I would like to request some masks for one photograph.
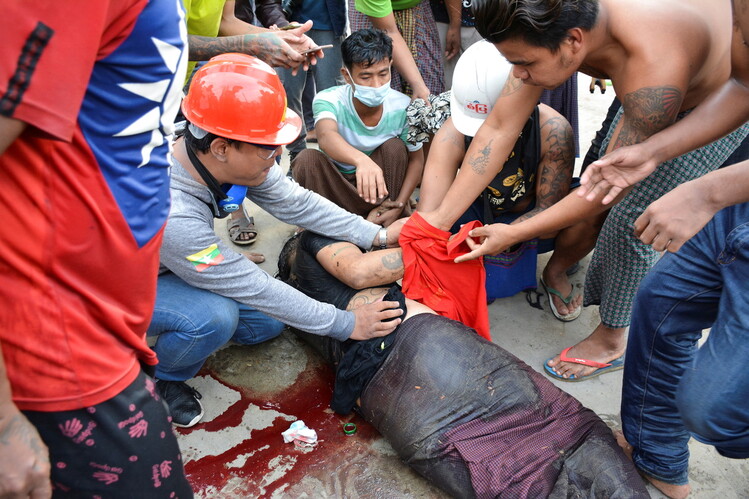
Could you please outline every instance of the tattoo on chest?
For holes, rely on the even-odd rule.
[[[348,311],[350,311],[365,305],[372,303],[374,303],[382,298],[387,292],[387,288],[369,288],[371,289],[366,289],[359,292],[351,299],[346,309]]]
[[[683,96],[678,88],[669,86],[661,87],[647,87],[639,89],[626,95],[623,100],[624,116],[623,125],[614,145],[615,148],[639,143],[673,123],[677,117]]]

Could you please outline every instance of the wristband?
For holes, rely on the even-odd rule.
[[[343,431],[345,435],[350,436],[355,434],[357,430],[356,424],[354,423],[348,422],[350,423],[344,423],[343,426]]]
[[[381,228],[380,228],[378,232],[379,242],[379,248],[382,249],[387,249],[387,229],[383,227]]]

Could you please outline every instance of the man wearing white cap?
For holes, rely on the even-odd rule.
[[[503,166],[488,186],[454,225],[453,230],[473,220],[481,220],[484,224],[497,223],[516,223],[534,216],[563,198],[569,191],[574,165],[574,139],[571,126],[562,115],[544,104],[539,104],[531,115]],[[456,66],[451,96],[451,116],[435,135],[423,178],[419,210],[428,212],[437,208],[451,184],[473,137],[492,109],[507,79],[511,66],[489,42],[483,41],[471,46],[461,57]],[[566,271],[591,250],[596,241],[578,235],[593,232],[571,228],[560,233],[546,235],[539,242],[539,252],[555,250],[543,273],[541,283],[546,291],[552,312],[559,320],[570,321],[579,317],[581,296],[574,296]]]

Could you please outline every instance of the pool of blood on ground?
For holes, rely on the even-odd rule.
[[[361,453],[363,445],[371,444],[380,434],[358,415],[339,416],[329,408],[334,378],[332,370],[327,365],[318,365],[305,370],[293,385],[274,393],[256,394],[248,387],[234,386],[224,381],[217,373],[204,368],[201,374],[210,376],[220,383],[240,393],[241,399],[215,419],[189,429],[177,429],[178,433],[185,434],[198,430],[209,432],[240,425],[245,412],[251,404],[303,420],[307,426],[317,432],[318,444],[311,450],[296,449],[293,443],[284,443],[281,433],[287,429],[292,422],[284,418],[277,417],[271,426],[249,431],[246,438],[221,454],[208,456],[186,463],[185,470],[195,492],[215,487],[219,491],[230,478],[242,478],[251,491],[254,483],[260,487],[264,477],[269,474],[274,466],[294,461],[292,466],[284,472],[284,479],[261,485],[268,496],[279,487],[299,482],[304,476],[318,475],[322,478],[334,471],[341,456]],[[347,421],[357,424],[357,432],[351,436],[345,435],[342,427]],[[241,467],[229,467],[227,464],[246,454],[251,454]]]

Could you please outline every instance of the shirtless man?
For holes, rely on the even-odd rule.
[[[678,120],[680,112],[694,108],[730,76],[731,10],[729,3],[697,0],[649,2],[644,0],[554,1],[535,2],[530,7],[525,1],[477,0],[474,5],[478,29],[515,67],[492,112],[472,142],[460,172],[439,208],[422,216],[435,227],[447,229],[496,174],[497,159],[506,157],[544,88],[553,89],[578,70],[594,77],[610,79],[623,104],[622,113],[616,118],[607,150],[638,143]],[[700,158],[685,156],[661,166],[611,210],[602,230],[586,280],[585,304],[601,303],[601,322],[590,336],[567,350],[564,363],[558,355],[544,364],[548,374],[561,380],[582,380],[604,369],[620,366],[626,343],[625,333],[637,284],[657,258],[657,253],[633,237],[631,223],[653,201],[680,183],[718,168],[745,137],[747,128],[710,145]],[[569,195],[551,208],[522,223],[509,226],[496,224],[476,229],[470,235],[485,237],[481,245],[460,260],[498,252],[521,241],[580,223],[595,227],[592,215],[600,221],[606,208],[598,201]],[[542,20],[554,18],[554,24]]]
[[[749,458],[747,411],[740,409],[749,389],[749,379],[742,363],[747,354],[737,350],[747,345],[749,314],[746,307],[747,272],[746,237],[749,231],[749,161],[744,161],[683,184],[650,205],[634,224],[639,239],[659,251],[669,251],[643,281],[635,300],[622,393],[622,425],[635,464],[657,488],[672,498],[685,498],[690,491],[687,474],[688,459],[687,444],[690,434],[703,443],[714,445],[719,453],[732,458]],[[661,162],[695,148],[729,132],[749,118],[749,0],[734,0],[734,35],[732,47],[732,75],[717,92],[700,104],[689,116],[638,145],[621,148],[592,164],[584,177],[580,194],[595,197],[597,193],[606,192],[605,202],[649,175]],[[712,332],[699,350],[690,347],[708,326]],[[674,286],[678,280],[690,286]],[[719,254],[730,254],[731,259],[721,258]]]

